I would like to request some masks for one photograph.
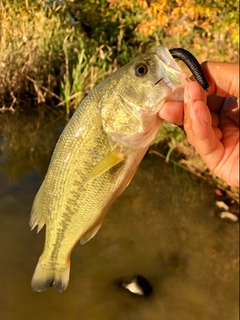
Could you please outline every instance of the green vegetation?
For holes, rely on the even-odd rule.
[[[81,100],[94,86],[117,68],[130,60],[140,52],[156,48],[160,43],[168,47],[184,47],[197,56],[200,61],[207,59],[225,61],[238,61],[238,13],[239,1],[233,0],[226,1],[220,0],[176,0],[172,1],[138,0],[84,0],[80,1],[66,0],[58,1],[44,0],[1,0],[0,7],[0,107],[13,109],[45,104],[55,107],[65,106],[67,114],[78,105]]]
[[[57,117],[60,109],[68,115],[76,109],[83,97],[91,91],[96,85],[120,66],[126,63],[138,54],[150,50],[154,50],[161,44],[169,48],[182,47],[193,53],[200,62],[207,60],[214,60],[232,62],[238,62],[239,40],[239,0],[160,0],[55,0],[1,0],[0,5],[0,111],[9,110],[18,110],[40,106],[38,110],[40,114],[46,109],[50,109]],[[164,154],[154,145],[152,149],[168,161],[174,161],[181,164],[202,176],[208,171],[206,167],[187,143],[184,133],[179,128],[165,123],[157,138],[157,142],[164,144]],[[14,125],[14,117],[6,122],[11,133]],[[210,173],[210,177],[219,185],[226,186]],[[9,164],[5,163],[7,170],[13,170],[12,176],[18,175]],[[19,135],[12,137],[16,142],[16,149],[19,145]],[[183,66],[184,70],[190,75],[189,70]],[[36,144],[33,140],[33,150]]]

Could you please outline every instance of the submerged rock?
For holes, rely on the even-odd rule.
[[[229,210],[229,206],[223,201],[216,201],[215,203],[217,207],[226,211]]]
[[[148,295],[152,292],[152,288],[148,281],[142,276],[141,275],[137,275],[131,278],[132,279],[126,280],[121,282],[121,286],[123,287],[132,293],[136,295],[146,296]]]
[[[238,221],[238,217],[234,214],[230,212],[226,211],[222,212],[221,212],[219,216],[223,219],[227,220],[231,222],[236,222]]]

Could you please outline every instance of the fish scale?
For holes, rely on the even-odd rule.
[[[171,67],[176,63],[165,47],[153,53],[139,56],[128,64],[121,68],[100,84],[84,99],[63,131],[55,148],[46,176],[34,201],[30,221],[31,229],[38,225],[38,232],[46,223],[45,242],[44,249],[34,272],[31,285],[34,291],[43,291],[54,285],[59,292],[65,290],[69,282],[70,264],[70,255],[73,248],[79,240],[83,244],[91,239],[98,231],[108,209],[116,198],[122,193],[131,180],[139,164],[151,143],[154,139],[161,123],[157,114],[166,99],[179,99],[179,92],[183,92],[184,85],[187,81],[186,75]],[[168,65],[163,64],[161,57],[161,51],[171,59]],[[169,82],[168,73],[173,80]],[[147,72],[141,75],[142,70]],[[174,94],[176,88],[178,93]],[[177,75],[173,77],[175,71]]]

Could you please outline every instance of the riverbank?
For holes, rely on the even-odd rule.
[[[147,50],[153,50],[161,44],[169,48],[182,47],[193,53],[200,62],[207,60],[214,60],[232,62],[238,62],[239,30],[239,9],[236,1],[202,1],[175,1],[147,2],[139,0],[124,1],[120,0],[104,0],[99,4],[94,1],[83,0],[80,4],[72,2],[58,1],[58,5],[53,5],[53,1],[45,1],[35,0],[31,1],[3,0],[0,5],[0,111],[20,111],[35,108],[39,115],[52,111],[56,118],[64,114],[69,118],[84,97],[101,81],[119,67],[129,61],[138,54]],[[211,174],[193,149],[187,142],[184,133],[178,128],[168,124],[160,133],[158,141],[159,145],[164,146],[164,152],[160,151],[156,144],[150,151],[166,158],[167,163],[172,161],[185,169],[215,185],[216,189],[228,194],[231,199],[238,201],[238,190],[230,188]],[[9,120],[9,130],[13,131],[13,118]],[[32,128],[29,134],[29,142],[32,138]],[[20,148],[18,139],[16,149]],[[21,136],[21,128],[19,133],[16,139]],[[189,70],[185,70],[190,75]]]
[[[44,178],[49,161],[58,138],[68,121],[65,115],[54,109],[48,109],[44,107],[29,110],[17,111],[12,114],[8,112],[0,113],[0,142],[0,169],[8,178],[14,184],[35,168],[41,177]],[[164,122],[162,127],[148,152],[160,158],[159,161],[164,160],[166,164],[189,172],[196,177],[196,180],[203,180],[214,188],[220,200],[225,201],[230,207],[234,206],[234,212],[239,213],[239,189],[228,186],[225,182],[218,178],[210,171],[192,146],[188,143],[185,133],[178,127],[170,123]]]
[[[206,165],[193,146],[189,143],[185,134],[181,129],[174,125],[168,123],[164,123],[155,142],[153,143],[148,152],[157,156],[165,160],[166,163],[172,164],[192,174],[197,178],[206,182],[215,189],[216,196],[222,201],[226,203],[232,209],[235,214],[239,215],[239,188],[235,187],[231,187],[225,182],[216,176]]]
[[[13,110],[46,105],[52,108],[64,108],[66,113],[76,108],[83,97],[91,91],[94,86],[119,67],[129,61],[138,54],[147,50],[153,50],[161,44],[169,48],[174,47],[183,47],[193,53],[200,61],[207,60],[230,61],[235,63],[238,59],[238,4],[234,1],[211,1],[210,5],[207,1],[172,1],[170,5],[166,0],[161,2],[134,0],[129,1],[107,0],[101,2],[82,0],[81,4],[67,1],[42,1],[16,1],[3,0],[0,5],[0,24],[1,28],[0,51],[0,110]]]

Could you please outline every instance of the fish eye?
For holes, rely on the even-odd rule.
[[[142,63],[138,64],[134,67],[134,69],[136,76],[140,76],[139,77],[146,75],[148,71],[148,66],[146,64]]]

